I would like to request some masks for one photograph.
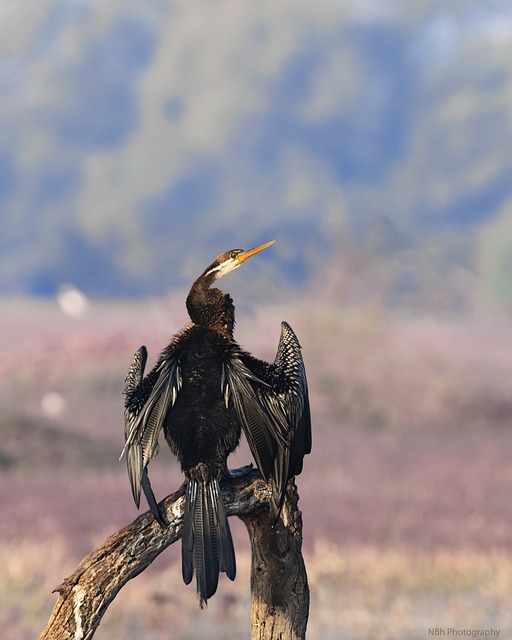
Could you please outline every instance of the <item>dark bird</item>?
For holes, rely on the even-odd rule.
[[[186,478],[186,503],[182,542],[182,569],[184,582],[189,585],[195,572],[201,606],[216,592],[219,572],[225,572],[232,581],[236,571],[234,548],[219,485],[222,479],[232,475],[227,466],[227,457],[238,447],[242,429],[261,474],[271,489],[270,516],[274,525],[278,520],[285,496],[288,481],[302,470],[303,456],[311,451],[311,426],[306,375],[299,342],[290,326],[283,322],[276,358],[272,364],[257,359],[241,349],[234,339],[235,310],[231,297],[212,286],[215,281],[238,267],[247,259],[271,245],[273,241],[247,251],[236,249],[220,254],[192,285],[186,303],[191,322],[162,352],[154,368],[144,377],[147,353],[143,346],[135,354],[125,382],[125,449],[129,477],[135,503],[139,507],[141,486],[154,516],[162,526],[166,525],[151,488],[147,469],[149,461],[158,453],[158,438],[162,428],[170,448],[178,458]],[[237,472],[246,473],[251,464]]]

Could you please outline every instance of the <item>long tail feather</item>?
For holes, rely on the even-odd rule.
[[[182,571],[184,582],[190,584],[195,570],[197,590],[200,600],[201,608],[217,590],[219,573],[224,571],[231,580],[235,579],[236,565],[233,542],[224,506],[221,499],[218,478],[212,477],[202,464],[198,469],[199,473],[192,474],[187,483],[185,517],[182,538]]]

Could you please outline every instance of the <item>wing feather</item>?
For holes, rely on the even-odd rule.
[[[149,504],[156,504],[147,475],[147,466],[150,460],[159,453],[158,438],[169,412],[176,400],[182,385],[181,370],[179,360],[179,350],[173,343],[163,353],[152,371],[144,378],[144,372],[147,356],[147,349],[143,346],[135,353],[125,383],[125,444],[121,457],[126,453],[128,473],[135,503],[139,507],[141,487],[145,490]]]
[[[226,403],[232,402],[243,429],[256,462],[264,478],[270,482],[272,491],[271,517],[276,522],[281,509],[289,479],[301,472],[304,456],[311,451],[311,424],[306,373],[299,341],[289,325],[284,321],[274,364],[268,364],[244,352],[234,351],[225,363],[221,384]]]
[[[265,385],[266,383],[258,379],[243,362],[239,356],[239,352],[235,351],[223,363],[221,382],[221,388],[227,407],[231,402],[239,419],[258,467],[264,478],[268,481],[272,471],[273,459],[276,452],[276,439],[271,430],[267,415],[258,397],[254,384]]]

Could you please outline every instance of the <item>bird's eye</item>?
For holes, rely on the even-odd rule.
[[[230,252],[230,257],[231,259],[235,259],[237,257],[238,253],[238,251],[234,250]]]

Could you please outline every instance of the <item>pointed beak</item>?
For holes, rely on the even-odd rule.
[[[268,242],[257,247],[243,252],[237,255],[237,259],[240,264],[252,256],[261,251],[274,244],[275,240],[271,240],[273,241]]]

